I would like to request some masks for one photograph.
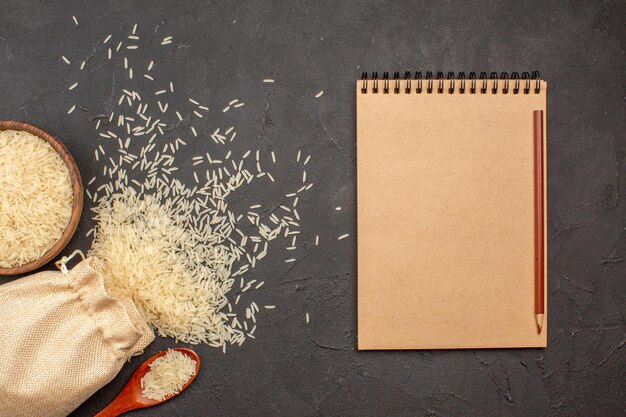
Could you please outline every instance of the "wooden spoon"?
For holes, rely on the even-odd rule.
[[[105,408],[93,417],[115,417],[132,410],[150,407],[160,404],[174,397],[184,390],[195,380],[200,368],[200,359],[196,352],[185,348],[175,348],[173,349],[187,355],[196,361],[196,372],[182,388],[179,393],[172,394],[159,401],[144,397],[142,393],[141,380],[150,369],[149,365],[156,359],[165,355],[167,351],[163,351],[156,354],[141,364],[131,377],[128,383],[117,397]]]

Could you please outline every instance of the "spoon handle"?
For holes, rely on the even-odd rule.
[[[129,401],[122,401],[116,400],[118,401],[114,401],[94,416],[95,417],[116,417],[123,414],[136,408],[136,405]]]

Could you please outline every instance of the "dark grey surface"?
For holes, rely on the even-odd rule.
[[[308,172],[315,185],[302,205],[303,229],[308,241],[301,261],[289,268],[277,254],[257,273],[268,282],[255,296],[259,304],[276,304],[278,309],[261,317],[256,339],[224,353],[206,346],[196,347],[204,362],[198,379],[184,395],[158,408],[136,412],[135,416],[574,416],[622,416],[626,414],[625,294],[626,280],[624,93],[626,3],[622,1],[590,2],[499,1],[488,4],[469,2],[343,2],[277,1],[255,4],[248,2],[64,2],[3,1],[0,14],[0,119],[22,119],[39,125],[63,139],[88,180],[93,174],[94,131],[87,114],[65,114],[75,97],[98,112],[105,110],[98,85],[91,81],[71,96],[67,90],[73,74],[59,59],[60,55],[89,50],[103,34],[128,32],[134,23],[158,36],[174,35],[174,43],[167,53],[155,48],[156,73],[175,81],[177,90],[200,98],[213,107],[205,128],[226,118],[219,110],[231,98],[245,99],[245,110],[232,117],[239,129],[239,148],[275,149],[279,159],[293,158],[298,149],[313,155]],[[356,352],[355,137],[354,79],[364,70],[397,70],[512,71],[539,70],[551,87],[548,99],[549,175],[549,345],[548,349],[457,351]],[[133,359],[114,380],[80,407],[73,416],[91,416],[116,396],[137,365],[150,354],[174,345],[171,339],[157,339],[141,357]],[[89,248],[84,235],[92,223],[86,216],[70,248]],[[318,232],[322,242],[317,249],[310,244]],[[350,232],[349,238],[338,243],[335,236]],[[276,78],[275,85],[261,84],[263,78]],[[303,322],[306,310],[312,315],[309,327]],[[79,17],[79,29],[71,21],[71,14]],[[326,91],[319,100],[312,97],[320,90]],[[266,195],[259,187],[255,196]]]

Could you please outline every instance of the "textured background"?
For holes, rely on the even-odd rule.
[[[87,181],[93,174],[94,131],[87,112],[65,113],[71,104],[78,101],[97,112],[106,110],[98,88],[111,89],[86,81],[81,88],[68,93],[73,74],[58,57],[92,49],[96,40],[109,33],[122,34],[138,22],[141,34],[152,33],[158,37],[175,36],[169,49],[154,49],[157,75],[174,80],[177,90],[202,99],[214,109],[204,122],[207,130],[227,116],[237,125],[239,149],[275,150],[279,159],[293,158],[299,148],[313,156],[308,171],[315,185],[301,207],[304,240],[299,261],[289,267],[278,252],[256,272],[267,284],[254,295],[258,303],[278,305],[271,313],[260,315],[256,339],[224,353],[206,346],[197,347],[204,364],[197,381],[182,396],[157,408],[138,412],[136,416],[422,416],[620,416],[626,414],[626,323],[626,241],[624,143],[626,5],[623,1],[587,2],[544,1],[506,2],[343,2],[276,1],[259,4],[251,2],[52,2],[4,0],[0,17],[0,119],[28,120],[61,137],[75,157]],[[354,81],[362,70],[538,71],[551,84],[548,100],[549,174],[549,348],[542,350],[356,352],[355,133]],[[171,339],[158,339],[145,354],[127,365],[115,380],[82,405],[73,416],[91,416],[116,396],[136,366],[149,355],[174,344]],[[86,215],[70,248],[89,248],[86,232],[93,225]],[[220,114],[222,105],[235,97],[247,102],[240,113]],[[274,197],[273,191],[256,189],[253,196]],[[85,77],[108,71],[105,66],[89,70]],[[320,247],[310,245],[315,235],[320,234]],[[261,84],[263,78],[276,78],[276,84]],[[335,240],[342,232],[352,235],[343,241]],[[79,29],[71,21],[72,14],[80,19]],[[311,324],[305,325],[304,312],[311,314]],[[320,89],[326,91],[320,99],[313,98]]]

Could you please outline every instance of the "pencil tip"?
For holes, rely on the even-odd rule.
[[[544,314],[536,314],[536,318],[537,332],[539,334],[541,333],[543,325],[543,322]]]

